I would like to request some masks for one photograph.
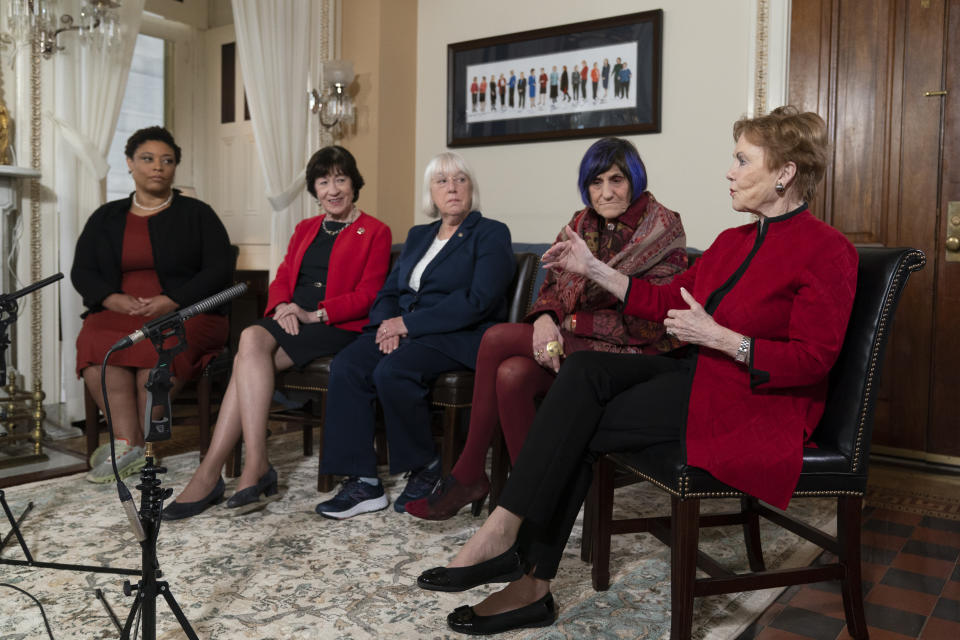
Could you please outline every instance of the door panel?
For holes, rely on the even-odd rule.
[[[948,197],[960,200],[960,182],[957,143],[944,148],[944,123],[953,122],[953,140],[960,134],[956,117],[951,121],[942,117],[957,96],[926,98],[923,92],[940,89],[945,77],[948,35],[957,33],[960,0],[879,0],[871,3],[852,0],[795,0],[792,5],[790,89],[791,102],[804,109],[815,110],[827,119],[833,146],[832,162],[814,210],[856,243],[920,247],[928,256],[928,267],[912,277],[896,316],[877,406],[874,443],[913,456],[960,455],[957,421],[940,406],[948,404],[958,376],[951,376],[944,358],[956,359],[960,346],[952,335],[958,317],[956,292],[951,297],[945,278],[951,273],[955,291],[960,282],[955,271],[944,269],[941,210],[945,212]],[[954,24],[948,32],[948,15]],[[940,173],[949,167],[953,174]]]

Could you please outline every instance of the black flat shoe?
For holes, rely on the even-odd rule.
[[[186,503],[180,503],[175,501],[168,504],[161,512],[161,519],[167,521],[183,519],[194,516],[202,512],[208,508],[222,501],[225,490],[225,486],[221,476],[212,491],[205,497],[198,501]]]
[[[270,502],[279,498],[278,487],[278,476],[272,465],[265,474],[260,478],[256,484],[236,492],[228,500],[226,506],[230,515],[242,515],[264,507]],[[261,500],[261,493],[264,497]]]
[[[471,606],[460,606],[447,616],[448,626],[454,631],[474,635],[488,635],[500,633],[516,629],[551,626],[557,618],[557,612],[552,593],[548,592],[544,597],[533,603],[517,609],[490,616],[481,616],[476,614]]]
[[[524,575],[518,550],[518,545],[516,541],[507,551],[495,557],[471,566],[455,568],[436,567],[423,572],[417,579],[418,586],[427,590],[450,592],[458,592],[470,589],[483,584],[515,581]]]

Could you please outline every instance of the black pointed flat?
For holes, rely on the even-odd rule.
[[[256,484],[236,492],[228,500],[226,505],[229,515],[242,515],[263,508],[270,502],[279,498],[278,487],[278,474],[271,465],[267,472],[260,478]],[[261,493],[264,497],[261,500]]]
[[[436,567],[423,572],[417,579],[418,586],[427,590],[450,592],[458,592],[470,589],[483,584],[516,581],[524,575],[516,541],[507,551],[495,557],[471,566],[454,568]]]
[[[171,502],[161,511],[161,519],[167,521],[183,519],[197,515],[212,506],[222,501],[225,491],[225,486],[221,476],[212,491],[201,500],[187,503]]]
[[[557,618],[557,612],[552,593],[548,592],[544,597],[533,603],[517,609],[489,616],[477,615],[471,606],[460,606],[447,616],[448,626],[454,631],[474,635],[488,635],[500,633],[516,629],[551,626]]]

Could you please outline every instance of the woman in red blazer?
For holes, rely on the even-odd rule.
[[[319,357],[334,355],[354,340],[367,322],[370,308],[387,275],[390,260],[391,232],[385,224],[359,210],[354,204],[364,183],[351,153],[340,146],[328,146],[315,153],[306,167],[307,189],[318,201],[324,213],[298,223],[269,292],[265,317],[241,333],[232,376],[222,402],[210,448],[185,490],[161,512],[166,521],[194,516],[222,499],[225,488],[219,471],[241,435],[246,446],[244,468],[233,496],[226,502],[231,514],[237,515],[258,509],[277,496],[277,474],[267,459],[266,444],[267,415],[272,398],[275,371],[302,366]]]
[[[718,479],[778,507],[785,509],[800,474],[803,446],[822,416],[828,374],[842,346],[856,287],[857,255],[854,247],[841,233],[813,217],[806,206],[825,170],[827,154],[826,125],[819,116],[784,106],[763,117],[739,120],[734,126],[734,163],[727,175],[734,210],[755,214],[756,222],[723,232],[691,269],[661,286],[620,273],[593,257],[583,240],[570,230],[567,241],[555,244],[544,256],[545,266],[586,276],[624,301],[624,312],[658,322],[689,346],[665,356],[576,352],[568,359],[543,402],[496,509],[450,564],[423,572],[417,583],[428,590],[459,591],[490,582],[511,583],[476,606],[461,606],[447,617],[452,630],[473,633],[494,633],[514,628],[551,625],[557,611],[549,587],[592,477],[592,462],[597,452],[637,449],[660,442],[684,440],[688,464],[706,469]]]

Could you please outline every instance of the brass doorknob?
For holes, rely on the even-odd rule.
[[[948,251],[956,252],[956,251],[960,250],[960,238],[953,236],[949,236],[946,241],[946,247]]]

